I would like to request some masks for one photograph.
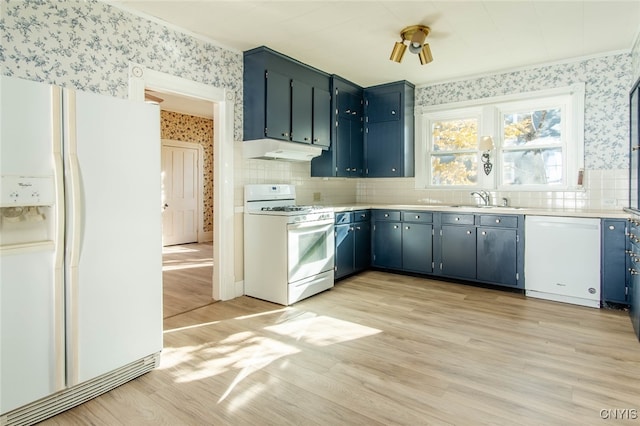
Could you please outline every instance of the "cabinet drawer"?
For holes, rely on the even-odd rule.
[[[433,221],[433,214],[429,212],[411,211],[401,211],[402,221],[405,222],[430,223],[434,222]]]
[[[336,224],[340,224],[351,223],[352,221],[352,217],[353,213],[351,212],[342,212],[340,213],[336,213],[335,216],[335,222]]]
[[[401,216],[399,211],[376,210],[375,210],[373,214],[374,221],[375,220],[398,221],[400,221],[400,216]]]
[[[353,221],[356,222],[361,222],[370,220],[370,214],[371,214],[369,210],[359,210],[361,211],[357,211],[353,212]]]
[[[498,215],[481,215],[480,217],[479,224],[482,226],[491,226],[513,228],[517,228],[518,224],[518,217],[516,216],[504,215],[506,216]]]
[[[474,220],[475,216],[472,214],[467,214],[447,213],[443,213],[441,219],[443,224],[455,224],[474,225]]]

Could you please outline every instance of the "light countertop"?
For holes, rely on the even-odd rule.
[[[614,210],[565,209],[550,209],[523,207],[500,207],[496,206],[488,207],[465,205],[455,206],[434,204],[436,205],[429,205],[419,204],[415,205],[401,204],[337,204],[324,206],[333,208],[336,213],[368,209],[402,210],[423,211],[453,212],[460,213],[514,214],[523,215],[550,216],[573,217],[608,218],[620,218],[625,219],[630,217],[630,213],[626,212],[621,208]]]

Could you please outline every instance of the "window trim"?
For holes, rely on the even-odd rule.
[[[579,190],[583,187],[577,183],[579,170],[584,169],[584,109],[585,83],[577,83],[569,86],[466,101],[435,105],[415,107],[415,188],[433,190],[466,190],[478,188],[505,191],[556,191]],[[539,104],[548,106],[553,98],[563,99],[563,120],[567,121],[563,131],[567,132],[563,163],[563,184],[555,186],[535,185],[503,185],[501,181],[502,166],[502,114],[507,104],[512,110],[514,105],[521,104],[529,106]],[[482,112],[479,125],[479,135],[492,135],[496,146],[492,153],[494,168],[489,177],[479,170],[477,185],[462,185],[458,186],[448,185],[431,185],[430,146],[431,133],[429,125],[436,117],[440,119],[459,116],[465,111],[472,111],[476,109]],[[478,150],[478,161],[481,154]]]

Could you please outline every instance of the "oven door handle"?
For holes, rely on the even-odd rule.
[[[329,225],[333,225],[335,220],[331,219],[326,219],[328,220],[314,221],[307,222],[288,224],[288,228],[293,230],[318,227]]]

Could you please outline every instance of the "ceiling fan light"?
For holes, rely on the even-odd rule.
[[[426,43],[422,48],[418,54],[421,65],[424,65],[433,61],[432,52],[431,54],[430,48],[428,43]]]
[[[403,42],[396,42],[392,51],[390,58],[390,60],[399,63],[403,60],[402,59],[407,47]]]

